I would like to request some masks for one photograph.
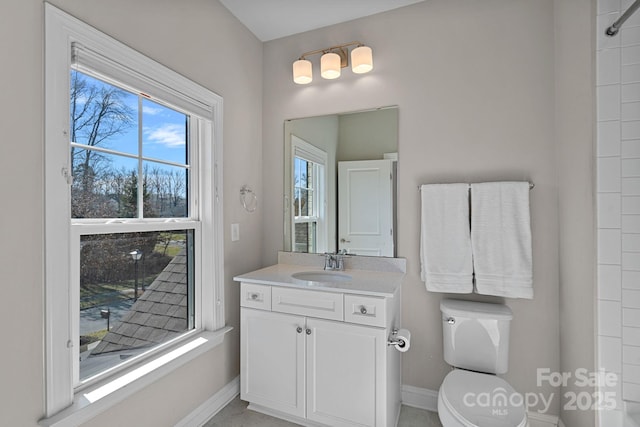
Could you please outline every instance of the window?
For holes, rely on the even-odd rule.
[[[46,9],[46,136],[45,140],[46,196],[46,380],[48,417],[71,404],[75,393],[88,392],[146,362],[161,359],[186,340],[201,343],[200,333],[223,329],[222,199],[218,189],[221,184],[221,130],[222,98],[47,4]]]
[[[292,134],[293,204],[293,218],[292,247],[295,252],[315,253],[327,251],[326,203],[325,198],[325,166],[327,162],[327,154],[323,151]]]

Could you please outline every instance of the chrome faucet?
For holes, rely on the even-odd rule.
[[[344,270],[344,255],[346,254],[346,250],[342,250],[335,253],[324,253],[325,259],[324,270],[337,270],[341,271]]]

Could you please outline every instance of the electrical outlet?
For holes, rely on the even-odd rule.
[[[231,240],[232,242],[239,241],[240,239],[240,231],[238,222],[233,224],[231,224]]]

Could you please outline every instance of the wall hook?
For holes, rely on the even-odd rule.
[[[257,201],[257,196],[249,186],[243,185],[240,190],[240,200],[243,207],[246,211],[252,213],[256,211],[258,202]]]

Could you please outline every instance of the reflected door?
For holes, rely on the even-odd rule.
[[[393,227],[393,160],[371,160],[369,161],[355,161],[339,162],[338,171],[338,203],[339,207],[338,228],[339,235],[338,248],[352,254],[374,256],[394,256]]]

